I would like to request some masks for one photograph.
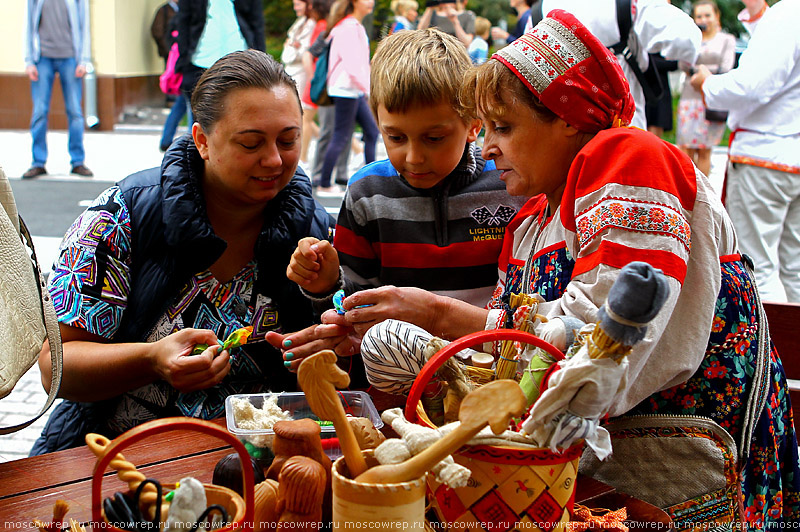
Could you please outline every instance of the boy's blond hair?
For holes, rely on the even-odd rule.
[[[491,26],[491,22],[484,17],[478,16],[475,21],[474,27],[475,35],[479,36],[482,38],[490,32]]]
[[[395,15],[400,16],[404,16],[410,10],[419,10],[419,3],[415,0],[391,0],[390,8]]]
[[[466,72],[471,67],[471,61],[463,44],[455,38],[435,28],[418,30],[404,30],[388,36],[381,41],[371,62],[371,76],[370,106],[376,119],[378,107],[382,105],[390,112],[403,112],[414,106],[423,105],[433,105],[443,102],[448,102],[465,122],[474,118],[459,101],[460,87]]]

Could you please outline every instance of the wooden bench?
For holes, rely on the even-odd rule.
[[[764,302],[772,340],[780,356],[787,377],[792,406],[800,408],[800,304],[792,303],[776,303]]]

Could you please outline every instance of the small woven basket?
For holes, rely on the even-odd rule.
[[[188,430],[216,436],[232,446],[239,456],[242,464],[249,464],[250,458],[245,447],[239,440],[224,429],[210,422],[186,417],[175,417],[155,420],[138,426],[118,436],[106,448],[104,454],[98,457],[92,479],[92,517],[95,528],[99,529],[124,532],[107,521],[102,508],[102,483],[104,474],[110,463],[122,450],[147,437],[175,430]],[[241,529],[253,528],[254,504],[254,475],[251,467],[243,467],[244,499],[236,492],[227,488],[211,484],[204,484],[208,505],[218,504],[224,507],[229,517],[227,526],[214,530],[224,532]],[[163,484],[164,494],[175,488],[175,484]]]
[[[466,445],[453,455],[455,461],[471,470],[472,475],[466,487],[453,489],[436,481],[433,475],[427,475],[427,493],[429,504],[441,521],[454,527],[475,530],[507,531],[512,529],[549,531],[567,523],[574,505],[575,483],[579,459],[583,449],[583,443],[579,443],[559,454],[540,448],[525,449],[517,447],[494,445]],[[423,390],[437,370],[446,360],[462,350],[484,342],[512,340],[534,345],[561,359],[564,355],[550,344],[529,333],[507,329],[476,332],[452,342],[431,357],[415,380],[407,401],[405,415],[408,420],[424,426],[435,427],[427,418],[420,402]]]

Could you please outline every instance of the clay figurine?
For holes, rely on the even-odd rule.
[[[319,523],[322,519],[322,510],[323,498],[326,488],[327,473],[320,464],[313,459],[303,456],[295,456],[286,461],[280,472],[279,478],[277,510],[280,514],[278,530],[285,528],[291,530],[299,528],[295,523]]]
[[[276,525],[280,514],[277,512],[278,482],[271,479],[267,479],[255,486],[254,493],[254,528],[255,532],[270,532],[276,529]]]
[[[265,477],[277,481],[281,469],[286,461],[293,456],[298,455],[306,456],[313,459],[321,464],[329,477],[331,466],[331,460],[323,451],[320,438],[321,429],[317,423],[310,419],[298,419],[300,420],[279,421],[273,426],[274,436],[272,447],[275,457]]]
[[[310,419],[299,419],[301,420],[279,421],[273,427],[274,434],[273,445],[274,459],[266,474],[267,479],[278,480],[280,472],[287,460],[296,455],[306,456],[318,462],[323,468],[326,474],[323,514],[326,520],[330,519],[332,510],[331,475],[331,460],[323,451],[320,438],[321,427],[314,421]]]

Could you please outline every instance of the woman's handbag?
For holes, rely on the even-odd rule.
[[[441,522],[450,524],[454,528],[472,529],[477,522],[487,530],[510,530],[518,522],[520,530],[531,528],[534,522],[545,531],[566,525],[573,507],[578,462],[583,446],[582,442],[558,453],[531,445],[506,445],[496,438],[491,444],[465,446],[452,455],[455,461],[471,470],[472,475],[467,486],[455,489],[440,483],[430,474],[427,479],[428,497],[431,507]],[[446,360],[462,350],[486,342],[513,340],[539,347],[559,358],[564,357],[556,348],[531,334],[517,330],[501,329],[473,333],[447,345],[430,358],[415,380],[408,398],[405,415],[408,420],[426,426],[432,426],[419,402],[424,389],[436,371]]]
[[[59,391],[62,369],[62,348],[58,320],[45,282],[41,274],[30,234],[18,212],[11,188],[4,171],[0,167],[0,346],[0,398],[7,396],[19,380],[37,361],[45,338],[49,341],[52,363],[52,375],[50,391],[45,405],[35,417],[25,422],[10,427],[0,427],[0,434],[6,434],[25,428],[36,420],[53,404]]]
[[[712,122],[726,122],[728,115],[728,111],[715,109],[705,108],[705,120]]]
[[[605,425],[611,436],[614,455],[601,462],[588,450],[581,459],[579,470],[583,474],[611,485],[621,492],[634,496],[666,511],[674,521],[676,530],[693,530],[702,525],[741,522],[744,516],[741,499],[739,471],[737,467],[737,445],[728,432],[709,418],[693,416],[646,415],[619,418]]]
[[[176,95],[180,94],[180,89],[183,79],[183,74],[175,71],[175,67],[180,55],[177,42],[174,42],[171,47],[167,58],[165,71],[159,76],[159,85],[163,93],[169,95]],[[173,37],[177,38],[177,31],[173,31]]]

